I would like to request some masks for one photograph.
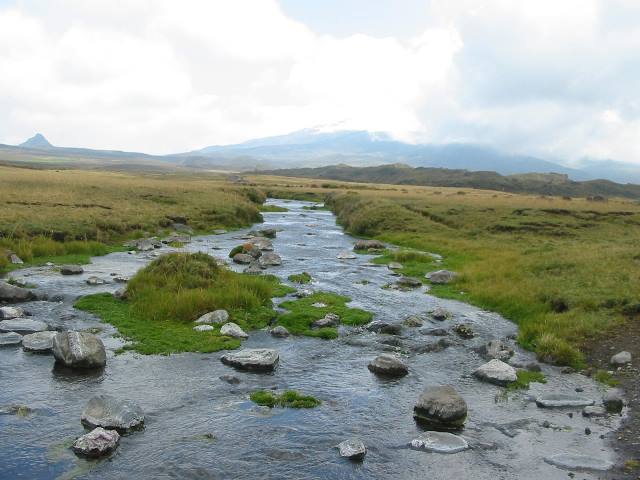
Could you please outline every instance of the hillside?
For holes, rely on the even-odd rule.
[[[283,169],[258,172],[265,174],[369,183],[382,183],[404,185],[414,185],[484,189],[516,193],[525,193],[545,195],[587,197],[599,196],[610,197],[640,198],[640,185],[620,184],[607,180],[574,181],[562,174],[541,174],[537,173],[505,175],[490,171],[473,171],[457,169],[431,168],[422,167],[414,168],[400,164],[369,167],[353,167],[345,165],[338,165],[316,168]]]

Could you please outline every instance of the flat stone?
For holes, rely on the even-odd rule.
[[[497,359],[493,359],[474,371],[474,376],[481,380],[498,385],[504,386],[517,380],[516,370],[511,366]]]
[[[250,336],[245,332],[244,332],[240,326],[232,322],[230,322],[223,325],[220,330],[221,335],[244,339],[248,338]]]
[[[458,273],[446,270],[439,270],[426,274],[426,278],[432,283],[437,284],[447,284],[456,279]]]
[[[402,264],[401,264],[397,262],[391,262],[386,266],[391,270],[398,270],[403,268]]]
[[[626,351],[622,351],[612,356],[610,360],[610,364],[614,366],[622,366],[628,364],[630,364],[632,360],[632,356],[630,352]]]
[[[8,307],[0,307],[0,320],[5,320],[23,317],[25,313],[21,307],[12,307],[6,306]]]
[[[535,400],[538,407],[545,408],[581,407],[590,406],[594,404],[594,401],[586,398],[574,396],[568,394],[556,393],[549,394],[539,397]]]
[[[603,417],[607,415],[607,411],[605,407],[599,406],[585,406],[582,412],[582,416],[587,417]]]
[[[0,347],[5,346],[17,345],[22,342],[23,336],[15,332],[10,332],[8,333],[4,333],[0,334]]]
[[[415,278],[411,277],[401,277],[396,283],[398,286],[408,288],[419,288],[423,286],[422,282],[419,280]]]
[[[22,338],[22,342],[24,350],[36,353],[47,353],[52,351],[54,338],[58,333],[54,331],[42,331],[26,335]]]
[[[216,310],[203,315],[194,322],[200,324],[223,324],[229,321],[229,314],[226,310],[220,309],[221,310]]]
[[[210,325],[200,325],[193,327],[193,330],[198,332],[213,331],[214,329],[214,327]]]
[[[447,432],[428,431],[412,441],[410,446],[413,448],[438,453],[451,454],[463,451],[469,448],[467,441],[461,437]]]
[[[270,330],[271,335],[275,337],[282,338],[288,337],[291,333],[283,326],[277,326]]]
[[[46,331],[49,328],[47,324],[41,321],[23,318],[7,320],[0,321],[0,331],[5,332],[14,332],[22,334],[29,334],[42,331]]]
[[[81,417],[81,422],[85,425],[91,428],[100,427],[107,429],[113,429],[123,432],[140,427],[144,422],[144,412],[138,404],[132,401],[122,400],[110,395],[98,395],[91,398],[83,410]]]
[[[344,441],[337,445],[339,452],[340,456],[348,459],[354,461],[362,461],[364,458],[367,452],[366,446],[364,444],[361,440],[356,438],[352,438]]]
[[[120,440],[120,436],[117,431],[111,430],[105,430],[99,426],[90,432],[76,439],[72,446],[73,451],[77,454],[95,458],[107,455],[116,449]]]
[[[255,371],[273,371],[279,361],[279,355],[277,351],[273,349],[244,349],[239,351],[226,353],[221,358],[222,363],[236,368]]]
[[[456,391],[452,386],[448,385],[443,386],[427,387],[419,397],[414,409],[414,417],[421,422],[441,430],[455,430],[459,429],[463,426],[467,416],[467,405],[465,401]]]
[[[61,275],[78,275],[83,273],[84,272],[83,268],[79,265],[65,265],[60,268]]]
[[[343,251],[339,253],[338,254],[336,258],[338,259],[347,260],[349,260],[356,259],[357,257],[358,256],[353,253],[348,251]]]
[[[563,453],[547,457],[544,458],[544,461],[549,464],[565,470],[588,470],[605,471],[610,469],[615,465],[611,461],[604,459],[600,459],[591,455],[582,455],[570,453]]]
[[[400,377],[408,374],[408,366],[402,360],[395,356],[390,354],[381,354],[370,362],[368,365],[368,369],[372,372],[381,375],[393,377]]]

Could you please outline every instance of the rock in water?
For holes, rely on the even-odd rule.
[[[31,291],[27,289],[15,286],[3,281],[0,281],[0,301],[7,302],[23,302],[35,299],[35,294]]]
[[[107,283],[105,280],[95,276],[90,276],[86,281],[87,284],[90,285],[94,286],[106,284]]]
[[[123,432],[140,427],[144,422],[144,413],[140,406],[136,403],[131,401],[121,400],[110,395],[99,395],[91,398],[83,410],[81,417],[81,422],[85,425],[91,428],[100,427],[111,430],[116,430]]]
[[[410,277],[401,277],[396,283],[398,286],[406,288],[419,288],[423,285],[421,281],[417,279]]]
[[[235,263],[242,264],[250,264],[254,261],[254,257],[250,255],[242,253],[239,253],[233,256],[233,260]]]
[[[224,355],[221,358],[222,363],[236,368],[255,371],[273,371],[279,361],[279,355],[277,351],[272,349],[244,349],[237,352],[231,352]]]
[[[0,307],[0,320],[5,320],[23,317],[25,312],[22,308],[18,307]]]
[[[505,386],[508,384],[517,380],[516,370],[511,366],[497,359],[493,359],[480,367],[474,371],[474,375],[481,380],[501,386]]]
[[[594,400],[584,398],[560,393],[553,393],[536,398],[536,403],[538,407],[545,408],[581,407],[590,406],[594,404]]]
[[[460,437],[451,433],[446,432],[428,431],[419,437],[411,441],[411,447],[417,449],[440,453],[451,454],[463,451],[469,448],[467,441]]]
[[[44,331],[26,335],[22,339],[22,341],[24,350],[36,353],[50,353],[53,347],[53,340],[57,333],[54,331]]]
[[[259,265],[264,268],[271,266],[278,266],[282,264],[282,260],[280,256],[272,252],[267,252],[261,256],[258,260]]]
[[[439,270],[426,274],[426,278],[432,283],[437,284],[447,284],[456,279],[458,273],[446,270]]]
[[[247,333],[243,331],[241,327],[235,323],[230,322],[223,325],[220,330],[220,334],[223,335],[232,337],[245,339],[249,337]]]
[[[484,348],[484,353],[490,358],[496,359],[504,361],[508,360],[514,353],[513,349],[497,338],[488,342]]]
[[[441,307],[439,307],[430,312],[432,318],[439,321],[443,321],[448,319],[451,315],[450,312],[445,309]]]
[[[343,251],[339,253],[338,252],[337,259],[342,259],[347,260],[356,259],[357,257],[356,255],[348,251]]]
[[[371,249],[380,250],[387,248],[383,242],[376,240],[357,240],[354,245],[354,250],[367,250]]]
[[[462,428],[467,417],[467,405],[465,401],[450,384],[445,386],[427,387],[420,396],[414,408],[414,417],[416,420],[439,430],[457,430]]]
[[[0,321],[0,331],[7,332],[14,332],[24,335],[48,330],[48,325],[43,322],[35,320],[23,318],[7,320]]]
[[[105,348],[102,342],[97,336],[87,332],[67,331],[58,333],[53,340],[53,352],[56,362],[71,368],[87,369],[104,367],[106,363],[106,353]]]
[[[0,347],[5,346],[16,345],[21,344],[23,336],[17,333],[13,332],[5,333],[0,334]]]
[[[77,454],[95,458],[107,455],[116,449],[119,443],[120,437],[117,431],[111,430],[106,430],[100,427],[99,427],[86,434],[76,439],[72,446],[73,451]]]
[[[372,372],[381,375],[396,377],[404,376],[408,374],[408,366],[396,356],[389,354],[381,354],[370,362],[368,365],[368,369]]]
[[[631,353],[627,351],[622,351],[612,356],[610,360],[610,364],[614,366],[622,366],[631,363],[632,359]]]
[[[270,330],[271,335],[275,337],[282,338],[288,337],[291,333],[283,326],[277,326]]]
[[[343,441],[337,447],[341,456],[353,461],[362,461],[367,453],[366,445],[359,439],[354,438]]]
[[[603,403],[608,413],[621,413],[623,409],[625,404],[625,400],[623,395],[621,391],[617,389],[613,389],[608,391],[605,395],[603,399]]]
[[[227,311],[220,309],[221,310],[216,310],[203,315],[194,322],[200,324],[206,324],[210,323],[215,324],[221,324],[226,323],[229,319],[229,315]]]
[[[82,267],[78,265],[65,265],[60,268],[61,275],[78,275],[83,273],[84,271]]]
[[[413,315],[408,317],[403,320],[403,324],[408,327],[414,328],[418,327],[422,327],[423,323],[419,316]]]
[[[544,461],[559,468],[569,470],[588,470],[605,471],[611,469],[614,464],[608,460],[599,459],[590,455],[589,456],[569,453],[562,454],[557,454],[549,457],[545,457]]]

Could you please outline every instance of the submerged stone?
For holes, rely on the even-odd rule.
[[[413,448],[438,453],[451,454],[463,451],[469,448],[467,441],[461,437],[447,432],[428,431],[412,441],[410,446]]]
[[[570,453],[563,453],[543,458],[545,462],[562,469],[569,470],[588,470],[605,471],[611,469],[614,465],[611,461],[604,459],[600,459],[591,455],[582,455]]]
[[[99,427],[107,429],[114,429],[123,432],[140,427],[144,422],[144,412],[138,404],[132,401],[122,400],[110,395],[99,395],[91,398],[83,410],[81,417],[81,423],[92,428]]]
[[[23,336],[15,332],[4,333],[0,334],[0,347],[4,346],[17,345],[22,342]]]
[[[593,405],[595,402],[589,399],[572,395],[559,393],[552,393],[536,398],[536,403],[538,407],[545,408],[581,407]]]

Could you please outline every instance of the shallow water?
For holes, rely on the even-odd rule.
[[[580,409],[558,410],[539,409],[532,400],[541,393],[585,391],[579,395],[600,401],[602,388],[579,374],[562,374],[558,368],[543,365],[548,384],[532,384],[530,391],[501,395],[503,389],[475,380],[470,373],[485,361],[473,349],[494,338],[506,338],[516,333],[516,326],[499,316],[462,303],[435,298],[420,290],[404,292],[380,288],[395,280],[388,268],[369,265],[372,256],[360,255],[354,260],[336,260],[338,252],[352,249],[354,239],[344,234],[329,211],[303,211],[304,202],[269,201],[289,208],[289,212],[264,214],[266,227],[282,228],[273,244],[284,265],[267,270],[285,279],[292,273],[309,272],[315,281],[307,288],[335,292],[353,297],[352,305],[372,311],[378,320],[395,321],[442,306],[454,314],[444,322],[426,321],[422,328],[404,328],[398,347],[382,343],[391,336],[342,330],[340,339],[328,341],[303,337],[274,339],[265,331],[254,331],[243,346],[277,348],[281,362],[273,374],[241,373],[219,362],[222,353],[145,356],[132,353],[112,354],[121,344],[112,327],[85,313],[72,309],[73,300],[83,294],[117,290],[122,284],[87,286],[85,280],[92,274],[109,280],[112,273],[130,275],[170,247],[151,253],[116,253],[94,259],[81,276],[62,276],[49,267],[27,268],[11,275],[37,285],[37,292],[59,300],[32,302],[24,305],[35,317],[59,329],[104,328],[100,335],[108,349],[108,366],[100,373],[73,375],[55,370],[52,356],[25,353],[18,347],[0,348],[0,404],[21,403],[35,409],[27,418],[0,414],[0,478],[173,479],[266,479],[295,478],[367,479],[371,478],[424,479],[474,478],[479,479],[567,479],[567,472],[545,463],[543,457],[567,451],[613,461],[613,453],[600,437],[618,426],[619,418],[591,420],[581,417]],[[412,408],[424,386],[448,383],[453,384],[469,404],[469,417],[463,434],[473,448],[449,456],[412,450],[407,445],[422,431],[412,419]],[[147,413],[145,430],[124,436],[116,453],[102,462],[77,459],[67,446],[84,431],[79,416],[90,396],[107,393],[137,401]],[[247,397],[257,388],[296,389],[323,399],[322,407],[309,410],[257,408]],[[380,380],[365,368],[372,357],[389,350],[398,350],[410,366],[410,375],[398,380]],[[448,328],[461,322],[471,324],[478,336],[468,341],[449,335],[454,345],[440,352],[415,353],[416,349],[439,340],[423,333],[430,328]],[[223,258],[247,230],[219,235],[197,237],[184,250],[203,251]],[[362,465],[339,458],[334,445],[351,436],[361,437],[369,451]],[[240,385],[229,385],[218,377],[229,373],[241,379]],[[518,358],[534,360],[531,354],[516,348]],[[581,472],[579,478],[598,478],[597,472]],[[561,428],[543,428],[545,420]]]

